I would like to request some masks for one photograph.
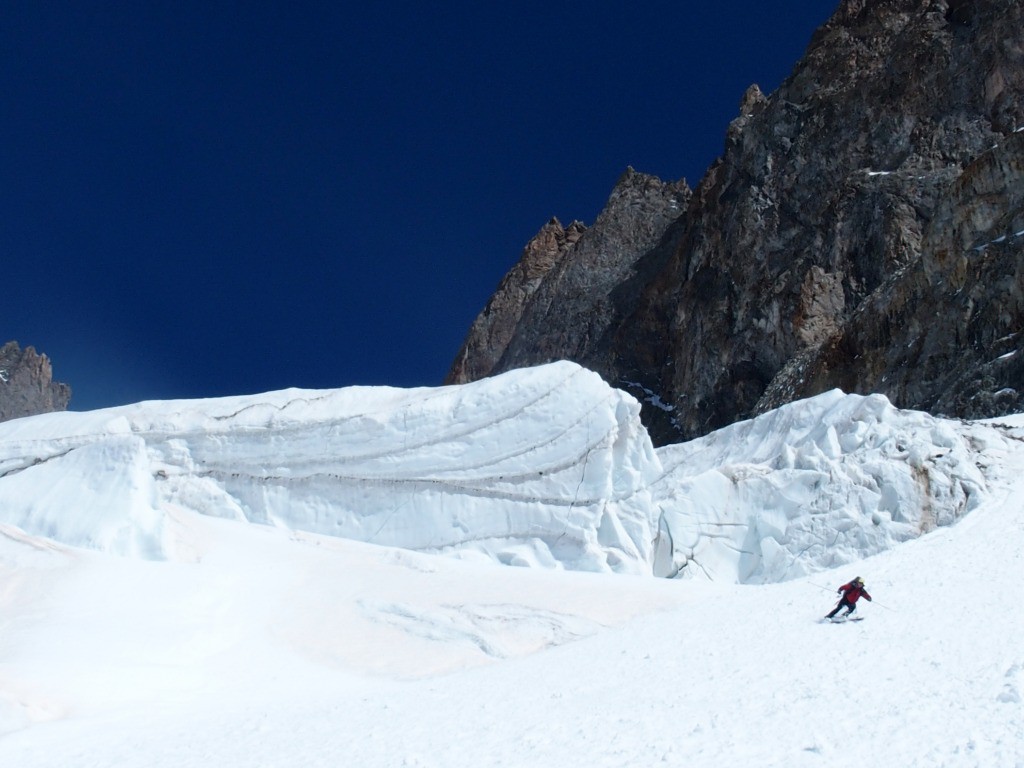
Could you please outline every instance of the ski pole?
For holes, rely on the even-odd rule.
[[[834,592],[831,588],[820,585],[813,582],[806,582],[809,584],[823,590],[823,591]]]

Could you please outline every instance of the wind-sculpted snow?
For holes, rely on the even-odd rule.
[[[379,387],[320,391],[290,390],[248,397],[147,403],[84,414],[62,414],[0,426],[0,515],[5,522],[76,545],[173,556],[176,544],[169,520],[161,533],[151,517],[177,508],[423,551],[478,553],[505,563],[647,573],[656,522],[647,488],[660,466],[638,418],[639,406],[631,397],[609,387],[595,374],[571,364],[555,364],[456,387],[403,390]],[[75,494],[32,493],[62,483],[84,483],[90,491],[69,506]]]
[[[489,559],[508,564],[742,581],[780,581],[858,559],[957,520],[985,495],[986,479],[976,465],[987,442],[1004,439],[994,429],[897,410],[883,397],[846,396],[835,390],[681,445],[654,450],[639,420],[639,403],[573,363],[556,363],[459,386],[402,390],[380,387],[314,391],[294,390],[222,399],[152,402],[88,413],[49,414],[0,424],[0,522],[66,544],[152,559],[194,559],[198,556],[180,516],[191,512],[433,553]]]
[[[855,396],[833,391],[735,425],[689,443],[659,450],[667,474],[653,489],[663,509],[657,568],[667,575],[676,573],[745,582],[776,582],[861,559],[941,526],[953,524],[982,501],[987,482],[977,465],[980,450],[1004,439],[989,426],[941,420],[919,412],[897,410],[882,396]]]

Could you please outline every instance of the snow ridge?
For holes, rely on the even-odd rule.
[[[657,458],[639,419],[639,404],[585,369],[564,362],[457,387],[403,390],[372,386],[326,391],[289,390],[250,397],[146,403],[84,414],[63,414],[0,425],[0,467],[16,474],[0,478],[0,521],[74,545],[155,557],[172,556],[176,549],[174,527],[158,510],[180,509],[423,551],[482,555],[504,563],[632,573],[648,572],[653,525],[648,485],[658,469]],[[112,456],[97,463],[88,481],[94,490],[88,507],[108,510],[90,531],[55,522],[71,515],[58,500],[30,492],[95,454]],[[129,511],[142,509],[147,519],[139,541],[126,541],[121,529],[135,525]]]
[[[976,462],[980,451],[1006,441],[994,428],[939,419],[924,413],[895,409],[883,395],[855,396],[835,390],[801,402],[789,404],[753,420],[739,423],[687,444],[667,447],[659,451],[666,473],[653,489],[661,506],[661,562],[656,566],[666,575],[679,574],[745,582],[777,582],[859,560],[939,527],[951,525],[982,502],[989,483]]]
[[[997,430],[898,410],[882,396],[849,396],[835,390],[684,444],[655,450],[639,419],[640,403],[574,363],[563,362],[513,372],[467,385],[402,390],[376,386],[317,391],[295,389],[243,397],[145,403],[87,413],[51,414],[0,424],[0,523],[61,543],[146,559],[187,560],[197,556],[179,516],[194,513],[426,552],[526,566],[772,583],[853,561],[958,520],[984,498],[988,482],[976,463],[978,452],[1001,438]]]

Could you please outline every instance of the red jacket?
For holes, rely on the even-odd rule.
[[[843,592],[843,600],[849,604],[854,605],[861,596],[865,597],[869,601],[873,600],[868,592],[867,592],[862,583],[858,583],[854,581],[841,586],[838,591]]]

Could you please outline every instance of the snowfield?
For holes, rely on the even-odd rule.
[[[883,398],[826,393],[683,445],[653,449],[633,399],[573,364],[557,363],[458,387],[406,390],[379,388],[281,392],[213,400],[153,402],[85,413],[52,414],[0,424],[0,763],[5,766],[146,766],[559,766],[1024,766],[1024,645],[1020,643],[1016,584],[1024,570],[1024,416],[973,424],[897,410]],[[875,601],[860,604],[861,623],[821,623],[841,582],[862,575]]]

